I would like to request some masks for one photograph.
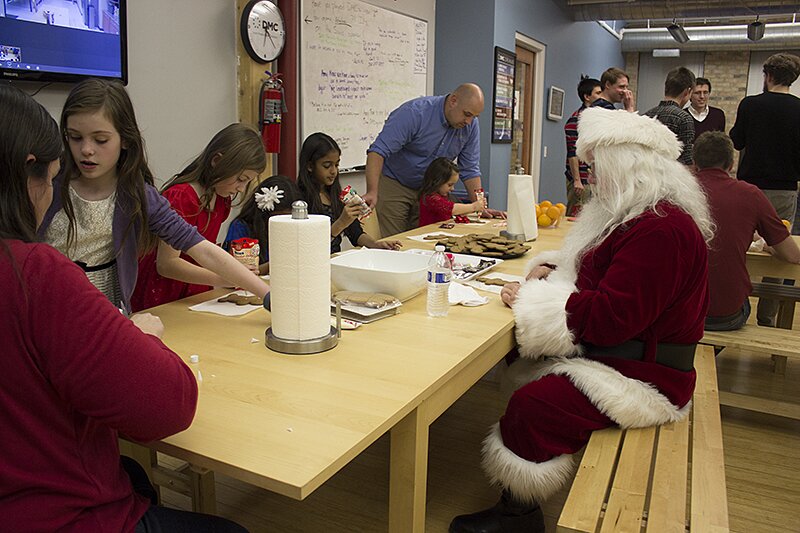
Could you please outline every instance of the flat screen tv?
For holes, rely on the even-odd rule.
[[[32,81],[65,82],[77,81],[86,77],[100,77],[127,81],[126,10],[126,0],[0,0],[0,79]]]

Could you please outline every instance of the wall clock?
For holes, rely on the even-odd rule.
[[[250,0],[243,9],[240,22],[240,32],[244,48],[251,58],[260,63],[265,63],[275,60],[283,50],[286,37],[284,19],[277,5],[270,1],[264,0]]]

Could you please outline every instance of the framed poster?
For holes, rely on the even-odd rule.
[[[549,92],[547,119],[557,121],[563,119],[564,107],[565,91],[562,89],[555,86],[551,86]]]
[[[492,120],[492,143],[511,143],[512,139],[515,97],[514,99],[516,54],[499,47],[495,47],[494,80],[494,96]]]

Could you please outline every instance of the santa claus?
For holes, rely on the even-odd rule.
[[[504,489],[499,503],[491,509],[453,519],[450,533],[544,532],[544,522],[539,504],[569,481],[573,473],[573,455],[587,443],[593,431],[612,426],[628,428],[665,424],[687,416],[696,378],[693,363],[695,345],[702,337],[707,304],[707,245],[714,232],[705,197],[695,178],[677,159],[682,147],[672,132],[656,120],[620,110],[590,108],[581,113],[577,151],[579,158],[590,163],[596,179],[594,193],[559,251],[542,253],[530,262],[525,283],[505,285],[500,296],[513,310],[521,360],[511,366],[522,385],[513,395],[500,422],[492,427],[483,447],[483,466],[490,479]]]

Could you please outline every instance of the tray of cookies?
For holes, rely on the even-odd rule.
[[[522,256],[530,249],[530,245],[493,234],[489,233],[479,234],[474,233],[456,237],[440,234],[430,234],[425,236],[425,240],[444,245],[447,251],[456,254],[464,254],[501,259],[510,259]]]
[[[484,274],[504,261],[498,258],[486,258],[465,254],[454,253],[450,252],[453,262],[453,279],[460,281],[468,281]],[[432,255],[434,251],[419,249],[408,249],[403,252],[427,256]]]

